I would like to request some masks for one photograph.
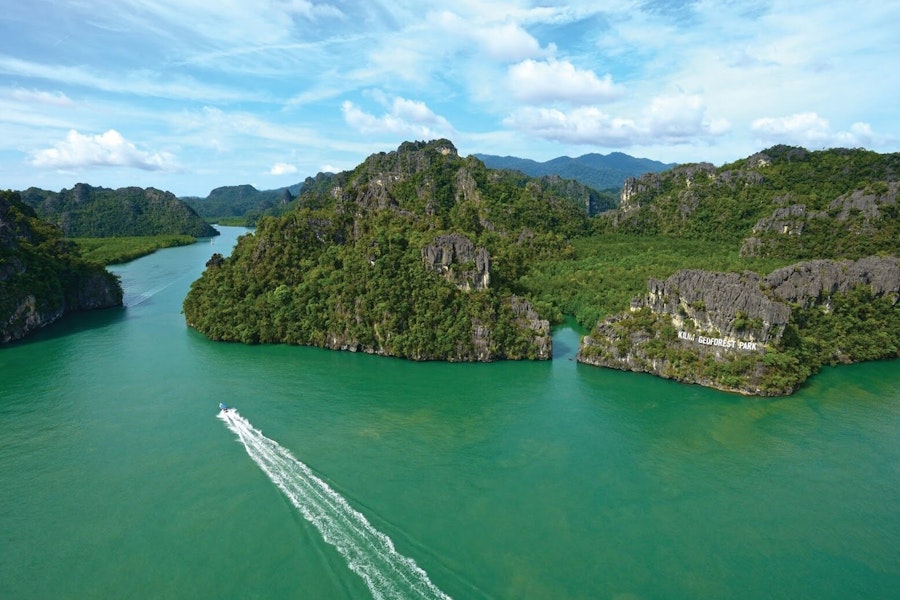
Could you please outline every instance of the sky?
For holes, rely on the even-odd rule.
[[[816,149],[860,146],[880,152],[900,151],[900,0],[736,0],[498,1],[122,0],[0,0],[0,189],[67,189],[79,182],[106,187],[155,187],[183,196],[206,196],[215,186],[249,184],[263,190],[285,187],[322,171],[350,170],[372,153],[394,150],[404,141],[449,138],[463,156],[480,153],[538,159],[617,151],[666,162],[731,162],[778,143]]]

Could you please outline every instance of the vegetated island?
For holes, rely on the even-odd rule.
[[[549,324],[570,313],[594,331],[583,339],[577,358],[583,363],[640,371],[746,394],[775,395],[790,393],[824,364],[900,356],[897,191],[899,155],[840,149],[817,152],[782,145],[725,166],[687,165],[626,180],[618,208],[590,218],[598,191],[556,176],[535,179],[513,171],[493,171],[473,156],[461,158],[450,141],[406,142],[393,152],[373,154],[354,170],[307,179],[291,213],[261,220],[255,234],[242,237],[229,259],[215,254],[183,303],[187,323],[213,339],[251,343],[284,342],[423,360],[484,361],[503,359],[548,359],[551,355]],[[604,280],[601,270],[592,282],[588,268],[616,261],[632,265]],[[640,294],[632,279],[650,264],[648,295],[624,301]]]
[[[578,183],[557,178],[534,179],[517,172],[491,171],[475,157],[462,158],[449,140],[404,143],[394,152],[373,154],[354,170],[306,180],[295,211],[278,218],[261,218],[255,233],[241,238],[229,258],[214,254],[201,278],[193,284],[183,306],[187,323],[212,339],[253,343],[276,342],[310,345],[420,360],[489,361],[500,359],[550,359],[552,347],[548,320],[519,293],[518,281],[532,260],[564,253],[571,236],[588,234],[587,210],[598,192]]]
[[[647,373],[740,393],[767,396],[790,394],[823,365],[900,357],[900,265],[897,258],[900,229],[897,199],[900,154],[879,154],[862,150],[837,149],[812,153],[797,147],[778,146],[717,169],[710,164],[684,165],[662,174],[651,174],[625,182],[619,208],[601,216],[597,230],[721,240],[740,248],[741,256],[804,260],[762,276],[754,272],[730,273],[683,269],[663,281],[649,279],[646,296],[632,300],[630,311],[602,319],[580,346],[577,359],[584,363]]]
[[[121,306],[123,293],[118,279],[99,265],[82,259],[75,244],[64,239],[61,229],[38,218],[34,210],[21,201],[18,192],[0,191],[0,344],[20,339],[31,332],[52,323],[69,312]]]
[[[132,236],[183,235],[199,238],[217,236],[218,232],[198,215],[189,205],[172,194],[153,188],[125,187],[116,190],[79,183],[72,188],[54,192],[32,187],[20,193],[21,201],[33,208],[38,217],[57,225],[62,229],[64,236],[72,238],[95,238]]]
[[[153,252],[157,249],[195,243],[197,239],[219,235],[218,231],[200,217],[189,205],[172,194],[152,188],[127,187],[114,190],[80,183],[72,188],[54,192],[33,187],[20,192],[21,201],[33,208],[38,217],[55,224],[61,228],[64,235],[78,245],[85,259],[105,265],[126,262]]]

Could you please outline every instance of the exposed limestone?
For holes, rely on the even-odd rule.
[[[828,306],[832,295],[851,291],[856,285],[868,286],[875,298],[887,298],[895,305],[900,297],[900,259],[893,257],[869,257],[854,261],[814,260],[777,270],[765,277],[752,273],[718,273],[696,270],[681,270],[663,281],[649,279],[647,296],[632,301],[631,315],[617,315],[600,322],[583,340],[578,353],[578,362],[624,370],[652,373],[659,376],[745,394],[766,396],[792,393],[794,387],[762,389],[760,382],[767,369],[764,357],[768,348],[778,344],[791,320],[793,307]],[[727,378],[700,373],[715,373],[708,363],[734,364],[736,353],[745,357],[741,372]]]
[[[482,247],[476,248],[473,242],[461,234],[455,233],[438,236],[429,244],[422,249],[422,255],[426,268],[442,274],[449,281],[455,284],[459,289],[467,291],[488,289],[490,282],[490,257],[488,251]]]

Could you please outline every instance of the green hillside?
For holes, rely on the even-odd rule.
[[[213,339],[307,344],[427,360],[492,360],[502,358],[549,358],[549,326],[518,293],[518,280],[533,260],[566,252],[568,238],[589,232],[583,185],[561,185],[559,181],[531,179],[516,173],[490,171],[475,157],[461,158],[447,139],[430,142],[406,142],[395,152],[374,154],[354,170],[310,181],[297,201],[298,210],[282,217],[262,219],[254,235],[243,237],[229,258],[214,256],[202,278],[194,283],[183,306],[187,322]]]
[[[80,183],[70,189],[54,192],[32,187],[21,193],[21,199],[35,210],[39,217],[59,226],[66,237],[81,237],[90,238],[128,236],[146,236],[168,234],[188,235],[194,237],[209,237],[218,235],[217,231],[201,218],[193,209],[170,193],[151,188],[127,187],[114,190]]]
[[[68,312],[122,305],[122,292],[118,280],[99,265],[84,261],[73,243],[64,240],[59,228],[38,218],[34,210],[22,202],[17,191],[0,192],[0,344],[23,337],[32,331],[53,322]]]

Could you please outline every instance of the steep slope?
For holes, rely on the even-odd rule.
[[[558,183],[525,178],[519,174],[489,171],[477,158],[461,158],[447,139],[429,142],[406,142],[393,152],[374,154],[352,171],[307,180],[295,213],[261,220],[255,234],[243,237],[229,258],[214,255],[202,277],[193,284],[183,307],[188,324],[214,339],[250,342],[285,342],[427,360],[480,361],[527,358],[546,359],[552,354],[549,327],[529,302],[516,293],[515,283],[531,259],[565,250],[566,236],[583,234],[588,230],[584,198],[560,195]]]
[[[834,149],[815,153],[797,147],[777,146],[718,169],[707,163],[680,166],[664,174],[649,174],[625,183],[619,209],[600,216],[598,231],[720,241],[744,256],[803,261],[763,276],[754,272],[724,273],[695,270],[680,271],[662,282],[650,278],[647,297],[632,300],[631,312],[603,319],[582,343],[578,360],[594,365],[654,373],[661,376],[749,394],[774,395],[790,393],[823,364],[900,357],[900,225],[897,202],[900,174],[900,154],[880,154],[863,150]]]
[[[193,209],[170,193],[151,188],[126,187],[115,190],[78,183],[71,189],[64,189],[58,193],[32,187],[21,193],[22,201],[34,208],[39,217],[60,226],[67,237],[95,237],[138,236],[168,234],[181,234],[196,237],[209,237],[218,235],[217,231],[196,214]]]
[[[826,258],[856,258],[880,252],[894,252],[900,235],[897,189],[900,178],[900,153],[882,154],[860,149],[836,149],[813,152],[798,147],[776,146],[736,162],[717,168],[708,163],[682,165],[664,173],[648,174],[625,181],[618,210],[603,213],[604,231],[645,235],[666,235],[700,239],[732,240],[746,255],[773,256],[797,259]]]
[[[63,240],[60,229],[38,219],[33,209],[21,202],[17,192],[0,192],[0,344],[21,338],[33,331],[54,322],[68,312],[118,306],[122,305],[122,291],[117,278],[101,267],[81,260],[74,245]]]

